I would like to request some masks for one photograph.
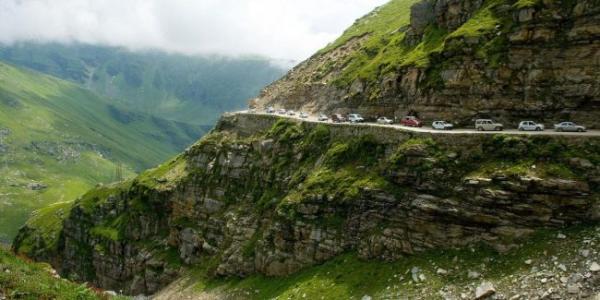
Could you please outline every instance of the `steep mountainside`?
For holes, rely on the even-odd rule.
[[[254,102],[257,107],[276,106],[316,112],[358,112],[371,117],[382,115],[401,117],[409,113],[418,115],[426,120],[445,119],[464,125],[479,117],[493,117],[507,123],[530,118],[549,123],[559,120],[570,119],[596,128],[600,126],[600,2],[596,0],[423,0],[394,0],[359,20],[336,41],[295,68],[280,80],[266,88]]]
[[[37,44],[25,43],[12,46],[0,46],[0,59],[81,84],[100,94],[107,96],[117,103],[131,110],[152,114],[159,117],[194,124],[213,126],[221,113],[246,107],[248,99],[257,95],[260,89],[273,81],[283,74],[284,70],[261,58],[242,58],[196,57],[166,54],[158,52],[130,52],[123,49],[85,45]]]
[[[133,294],[155,292],[179,276],[183,266],[204,268],[209,276],[289,275],[349,252],[362,259],[397,260],[407,254],[418,254],[434,249],[453,249],[481,243],[502,252],[518,248],[521,242],[539,230],[599,221],[600,217],[600,155],[600,139],[584,137],[553,137],[485,135],[441,135],[419,134],[383,127],[298,123],[267,116],[233,115],[223,118],[214,131],[178,157],[129,181],[92,190],[75,203],[70,212],[57,213],[58,208],[49,210],[35,219],[47,220],[52,216],[64,220],[62,226],[45,226],[34,220],[20,232],[14,243],[16,252],[53,263],[62,275],[92,282],[101,287]]]
[[[199,128],[142,114],[125,111],[109,104],[111,102],[71,83],[31,71],[24,70],[0,62],[0,173],[0,241],[9,242],[32,210],[60,201],[71,201],[99,182],[110,182],[115,180],[117,165],[122,164],[124,178],[132,176],[134,172],[153,166],[176,154],[197,139],[202,133]]]

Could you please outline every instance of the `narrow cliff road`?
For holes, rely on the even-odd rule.
[[[434,129],[430,126],[424,126],[419,128],[399,125],[400,124],[393,124],[387,125],[367,122],[361,123],[354,123],[347,122],[335,124],[344,124],[350,126],[362,126],[385,127],[408,131],[424,133],[441,134],[499,134],[497,133],[515,135],[554,135],[559,136],[564,135],[585,136],[596,137],[600,136],[600,130],[589,130],[585,132],[558,132],[553,129],[547,129],[543,131],[520,131],[516,129],[506,129],[502,131],[478,131],[474,129],[459,128],[451,130],[438,130]],[[328,123],[333,124],[332,120],[324,121],[319,121],[317,117],[318,116],[310,115],[306,118],[302,118],[297,114],[292,116],[285,114],[280,114],[276,113],[270,114],[263,112],[241,111],[230,113],[233,114],[242,114],[259,115],[274,116],[282,118],[294,119],[314,123]]]

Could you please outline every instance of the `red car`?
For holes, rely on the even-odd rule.
[[[417,118],[414,116],[407,116],[403,118],[402,118],[400,122],[400,124],[404,126],[415,127],[422,127],[423,123]]]

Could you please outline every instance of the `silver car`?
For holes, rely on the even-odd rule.
[[[586,127],[578,125],[572,122],[562,122],[554,125],[554,129],[558,132],[584,132],[586,131]]]
[[[282,114],[282,115],[286,114],[286,110],[282,108],[283,109],[279,109],[278,112],[278,114]]]
[[[327,121],[330,119],[326,116],[328,115],[323,114],[319,114],[318,121]]]
[[[476,120],[475,125],[476,130],[481,131],[502,131],[503,129],[503,125],[499,123],[497,123],[489,119],[480,119]]]
[[[438,130],[452,130],[454,127],[454,125],[445,121],[434,121],[432,124],[432,128]]]
[[[308,118],[308,114],[304,112],[300,112],[299,115],[299,117],[304,119]]]
[[[349,114],[347,118],[351,123],[357,123],[364,122],[364,118],[359,114]]]
[[[518,130],[521,131],[544,131],[545,127],[543,124],[539,124],[534,122],[535,121],[523,121],[519,123]]]
[[[377,123],[380,124],[389,125],[393,123],[393,120],[389,119],[386,117],[380,117],[377,119]]]

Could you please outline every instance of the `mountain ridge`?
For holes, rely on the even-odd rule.
[[[383,115],[390,117],[402,117],[408,114],[416,114],[427,121],[443,119],[462,125],[470,124],[476,118],[495,118],[502,122],[511,123],[530,118],[549,123],[561,120],[573,120],[594,128],[598,127],[599,76],[597,71],[599,62],[598,23],[599,6],[596,0],[563,2],[559,1],[479,1],[433,0],[423,1],[393,0],[355,23],[342,37],[295,68],[278,81],[266,87],[251,105],[258,108],[273,106],[312,112],[339,113],[357,112],[372,117]]]

